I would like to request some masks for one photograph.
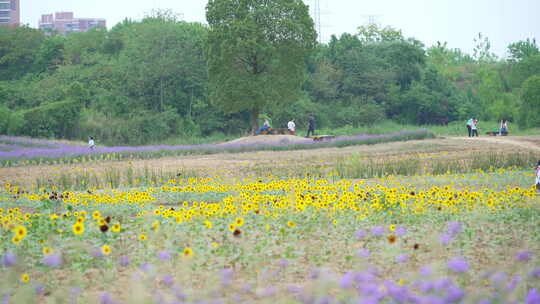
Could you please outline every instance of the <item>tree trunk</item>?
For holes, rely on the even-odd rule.
[[[250,117],[251,123],[251,135],[255,135],[255,133],[258,128],[258,124],[259,110],[257,109],[253,109],[252,108]]]

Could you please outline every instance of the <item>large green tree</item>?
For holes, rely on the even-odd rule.
[[[209,70],[209,84],[212,102],[227,113],[250,111],[252,131],[257,127],[259,113],[268,108],[274,108],[282,104],[294,102],[298,97],[304,79],[306,57],[316,44],[316,34],[313,21],[309,15],[308,7],[300,0],[209,0],[206,10],[207,20],[210,26],[206,51]]]

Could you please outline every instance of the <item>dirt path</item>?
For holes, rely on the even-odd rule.
[[[479,141],[488,142],[492,144],[497,144],[517,147],[518,148],[529,150],[540,151],[540,146],[535,142],[539,139],[538,136],[532,137],[534,136],[528,137],[494,137],[491,136],[487,137],[457,137],[460,139],[469,141],[473,142],[474,141]]]

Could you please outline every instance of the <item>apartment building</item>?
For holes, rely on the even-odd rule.
[[[0,25],[20,25],[20,0],[0,0]]]
[[[48,14],[42,15],[39,21],[39,28],[44,31],[57,32],[63,35],[68,35],[71,33],[81,32],[85,32],[95,27],[101,27],[106,28],[106,20],[99,18],[75,18],[73,12],[57,12],[54,14]]]

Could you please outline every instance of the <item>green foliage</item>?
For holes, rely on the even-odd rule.
[[[527,79],[523,85],[523,98],[522,115],[521,124],[526,127],[532,127],[540,125],[540,74],[538,75],[532,76],[528,79]]]
[[[80,116],[81,104],[76,101],[64,101],[47,104],[27,110],[26,110],[21,113],[25,123],[17,131],[21,134],[34,137],[49,137],[64,138],[72,136],[74,133]]]
[[[534,38],[516,42],[508,46],[510,58],[502,61],[492,54],[489,39],[482,35],[476,36],[474,53],[469,55],[440,41],[428,48],[413,38],[408,38],[398,29],[373,25],[359,27],[357,33],[332,36],[327,44],[316,44],[313,23],[302,1],[213,0],[208,3],[207,14],[210,26],[180,21],[172,11],[153,11],[141,21],[124,20],[110,30],[98,29],[65,37],[53,34],[47,35],[27,27],[0,27],[0,133],[85,139],[92,134],[101,142],[115,145],[157,143],[168,138],[189,142],[199,142],[201,137],[217,134],[224,138],[245,134],[256,124],[259,113],[267,113],[275,127],[284,128],[290,119],[295,119],[298,129],[306,128],[308,113],[316,114],[318,128],[329,134],[337,134],[343,130],[378,129],[377,122],[387,119],[410,125],[457,125],[462,129],[463,121],[473,116],[485,121],[509,120],[524,126],[535,127],[534,85],[524,83],[540,72],[540,55]],[[63,116],[48,109],[64,102],[77,103],[80,116]],[[26,119],[27,115],[37,115],[39,120],[36,125]],[[48,112],[53,119],[43,119]]]
[[[285,103],[294,101],[299,95],[299,90],[304,79],[306,56],[314,46],[316,35],[313,22],[309,15],[308,7],[301,0],[275,0],[265,1],[247,0],[243,1],[223,0],[209,0],[207,7],[207,20],[210,26],[206,51],[209,73],[210,99],[227,114],[246,110],[250,111],[252,130],[255,130],[260,112],[268,108],[276,108]]]
[[[520,61],[527,58],[540,54],[540,50],[536,44],[536,40],[533,38],[531,41],[528,37],[526,41],[520,41],[513,43],[508,46],[508,50],[510,54],[509,61]]]
[[[24,26],[12,28],[12,27],[0,26],[0,80],[17,79],[22,78],[26,73],[36,72],[37,69],[34,62],[36,56],[44,39],[44,35],[41,31]]]

